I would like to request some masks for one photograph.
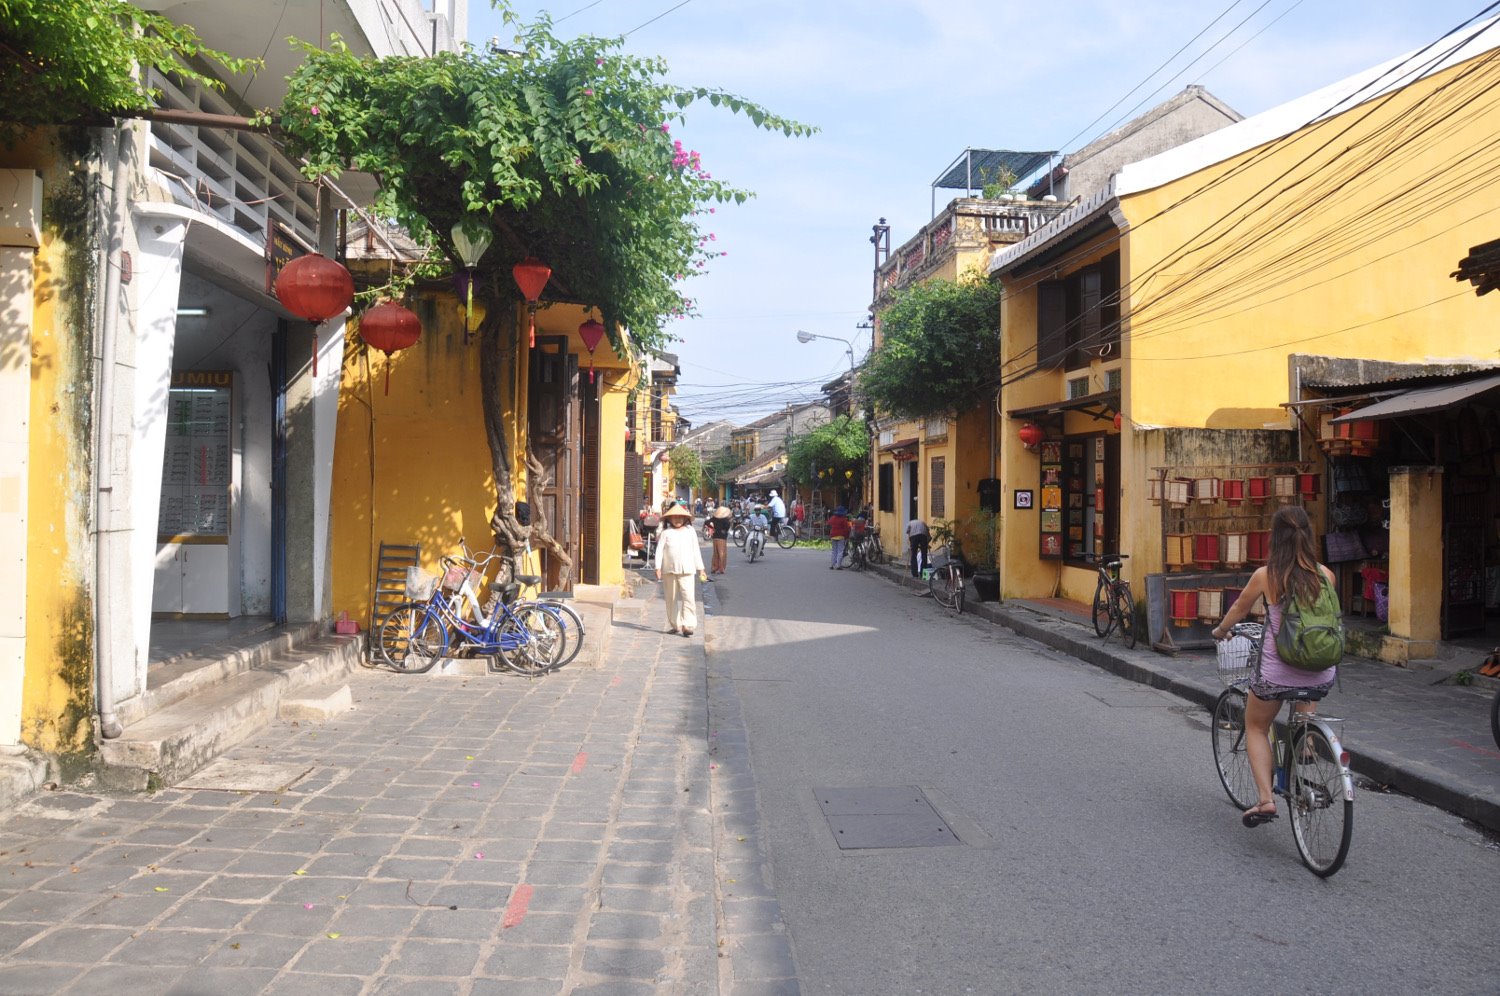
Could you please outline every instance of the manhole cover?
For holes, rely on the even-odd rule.
[[[178,788],[281,793],[309,772],[312,766],[303,763],[279,764],[221,759],[207,766],[189,778],[177,784]]]
[[[956,835],[930,804],[921,790],[915,787],[873,787],[869,788],[827,788],[813,790],[840,849],[865,849],[940,846],[960,843]]]

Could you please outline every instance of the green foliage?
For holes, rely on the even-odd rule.
[[[999,551],[999,538],[1000,518],[998,513],[982,509],[977,509],[964,518],[959,530],[965,557],[972,566],[981,570],[991,570],[995,568]]]
[[[705,479],[705,468],[699,455],[691,446],[677,445],[668,453],[668,458],[676,485],[680,487],[686,487],[695,493],[701,493]]]
[[[1000,195],[1008,193],[1013,189],[1019,178],[1008,166],[1003,165],[992,169],[980,169],[978,177],[981,184],[981,196],[985,199],[997,199]]]
[[[360,58],[338,43],[323,51],[306,45],[307,61],[292,77],[276,118],[292,154],[306,158],[309,175],[336,174],[347,167],[372,172],[382,180],[382,210],[458,266],[449,231],[459,221],[487,226],[496,239],[477,267],[475,293],[489,304],[519,299],[510,269],[525,256],[536,256],[553,269],[546,296],[598,307],[613,338],[622,327],[647,351],[666,345],[663,321],[693,310],[678,285],[722,253],[700,222],[718,203],[743,203],[751,194],[713,177],[696,154],[673,139],[669,129],[683,121],[686,107],[702,102],[746,116],[754,126],[794,136],[812,130],[720,89],[678,87],[664,82],[665,62],[627,55],[621,38],[556,39],[546,16],[524,25],[498,0],[507,22],[515,26],[521,55],[473,49],[427,57]]]
[[[232,73],[244,72],[258,65],[258,60],[237,59],[204,46],[195,31],[122,0],[0,0],[0,98],[4,120],[0,122],[0,141],[13,142],[24,127],[68,122],[98,114],[113,114],[146,109],[156,95],[137,78],[137,65],[156,67],[216,89],[222,84],[194,69],[186,60],[207,58]]]
[[[731,448],[726,446],[704,461],[705,483],[708,490],[717,490],[720,484],[728,479],[729,474],[740,466],[742,461],[735,455]]]
[[[999,286],[973,271],[955,283],[936,279],[899,290],[880,316],[881,341],[860,375],[859,390],[881,411],[900,418],[920,419],[943,414],[958,414],[972,408],[997,385],[999,361]]]
[[[788,450],[787,478],[795,483],[816,486],[820,484],[819,471],[824,474],[821,483],[839,488],[858,487],[869,457],[870,439],[869,432],[864,422],[845,415],[840,416],[792,440]],[[853,478],[845,477],[846,471],[853,471]]]

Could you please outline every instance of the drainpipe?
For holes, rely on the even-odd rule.
[[[121,254],[123,247],[131,139],[129,126],[122,121],[116,128],[114,169],[103,267],[106,274],[99,337],[100,371],[96,405],[95,476],[96,494],[95,643],[99,728],[104,739],[118,738],[124,730],[115,712],[113,656],[106,642],[114,631],[112,580],[113,529],[112,514],[114,476],[113,453],[114,374],[121,287]]]

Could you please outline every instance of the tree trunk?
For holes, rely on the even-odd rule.
[[[573,562],[566,549],[550,534],[550,527],[541,502],[528,500],[532,515],[529,526],[521,525],[516,516],[515,482],[512,472],[512,451],[505,421],[505,408],[512,389],[507,377],[513,370],[519,350],[519,333],[513,306],[508,301],[491,305],[479,330],[478,347],[481,351],[480,375],[486,436],[491,454],[496,493],[496,508],[489,522],[498,546],[506,558],[507,568],[514,575],[518,559],[529,546],[547,551],[561,562],[561,576],[565,584],[571,575]],[[542,464],[528,444],[526,455],[528,495],[540,495],[548,484]],[[525,417],[517,403],[513,414],[517,420]]]

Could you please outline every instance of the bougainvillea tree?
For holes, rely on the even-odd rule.
[[[517,33],[518,52],[473,49],[421,58],[360,58],[341,46],[307,50],[307,60],[292,78],[276,120],[292,152],[305,158],[312,176],[354,168],[378,175],[383,186],[381,209],[456,267],[461,264],[449,232],[458,223],[484,227],[495,239],[474,271],[474,296],[488,307],[479,330],[486,425],[498,495],[492,526],[502,547],[515,552],[528,540],[568,559],[541,522],[525,528],[515,520],[515,489],[500,386],[519,353],[513,264],[533,255],[553,269],[546,296],[598,308],[617,351],[627,350],[621,330],[628,330],[634,348],[648,352],[666,345],[665,322],[692,309],[681,291],[683,278],[700,273],[719,252],[704,222],[718,203],[743,202],[749,194],[716,178],[672,132],[689,106],[705,103],[744,115],[757,127],[800,136],[810,129],[719,89],[678,87],[664,81],[665,63],[626,54],[621,39],[556,38],[547,19],[523,25],[500,3],[496,3]],[[527,453],[532,476],[541,464]]]

